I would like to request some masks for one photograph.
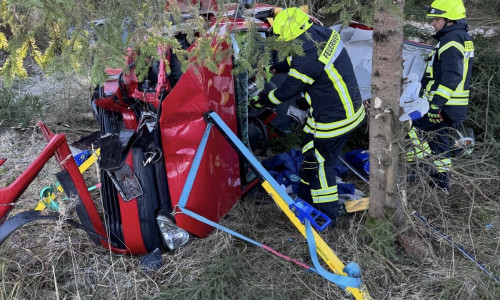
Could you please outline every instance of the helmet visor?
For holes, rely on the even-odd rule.
[[[447,12],[442,10],[441,10],[428,5],[425,5],[423,8],[423,10],[427,11],[427,17],[438,17],[445,14]]]

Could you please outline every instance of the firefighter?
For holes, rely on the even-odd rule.
[[[431,24],[437,33],[433,36],[438,42],[433,51],[430,53],[425,72],[421,81],[424,95],[430,103],[430,108],[426,117],[418,119],[413,123],[414,127],[425,132],[436,131],[438,135],[428,143],[419,141],[417,137],[417,130],[413,129],[408,133],[418,147],[407,155],[407,160],[413,160],[415,155],[422,158],[433,152],[438,157],[433,161],[435,169],[432,175],[431,184],[448,191],[449,186],[451,162],[450,158],[451,154],[450,128],[461,130],[467,114],[471,77],[474,55],[474,45],[468,32],[468,26],[465,20],[466,10],[461,0],[436,0],[430,6],[426,6],[427,17],[432,19]]]
[[[272,28],[279,40],[289,42],[295,40],[301,40],[304,56],[287,57],[285,70],[288,74],[286,79],[281,86],[267,93],[263,93],[251,105],[256,108],[264,106],[275,106],[286,100],[303,93],[309,106],[309,115],[304,130],[307,134],[302,150],[305,157],[300,170],[301,181],[298,193],[298,197],[310,203],[331,218],[334,226],[339,206],[336,179],[335,163],[350,133],[358,127],[365,120],[365,112],[358,85],[350,58],[342,43],[340,36],[337,32],[318,25],[314,24],[307,14],[298,8],[287,8],[278,13],[274,20]]]

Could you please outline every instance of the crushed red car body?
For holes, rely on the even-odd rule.
[[[83,227],[94,241],[118,253],[144,254],[162,247],[163,242],[157,219],[158,215],[175,215],[172,221],[177,226],[199,237],[205,237],[212,231],[211,227],[181,213],[174,212],[195,154],[206,126],[204,115],[207,111],[215,111],[238,136],[239,130],[237,107],[240,103],[236,96],[233,57],[228,57],[218,64],[216,73],[203,66],[192,66],[177,78],[173,79],[173,73],[167,73],[166,61],[171,62],[173,58],[171,50],[159,47],[158,50],[163,59],[153,63],[145,80],[139,81],[134,71],[133,54],[126,57],[129,70],[107,69],[108,80],[93,91],[92,108],[104,135],[101,139],[101,155],[100,159],[103,212],[99,213],[74,162],[65,158],[72,155],[63,135],[51,133],[45,125],[40,124],[49,144],[43,152],[23,174],[8,187],[0,189],[0,224],[5,221],[12,205],[35,177],[50,157],[55,156],[66,163],[61,164],[64,174],[57,180],[66,182],[65,193],[78,195],[80,205],[77,212]],[[186,207],[217,223],[232,208],[248,183],[243,179],[246,171],[240,164],[239,156],[219,132],[215,131],[211,134]],[[246,21],[237,17],[236,5],[233,10],[229,9],[224,19],[226,31],[218,34],[226,34],[247,31]],[[261,17],[253,19],[259,31],[267,32],[271,25],[265,19],[271,16],[275,7],[267,5],[256,5],[252,10]],[[212,43],[213,49],[226,50],[233,45],[218,42],[215,37]],[[209,10],[215,7],[202,0],[201,9]],[[128,176],[132,179],[125,183],[121,182],[119,176]],[[26,218],[12,226],[18,228],[30,218]],[[207,13],[207,22],[214,23],[214,17]],[[196,42],[189,46],[188,51],[197,47]]]

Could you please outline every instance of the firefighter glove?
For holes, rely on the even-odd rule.
[[[260,93],[258,99],[258,103],[262,106],[260,107],[268,106],[272,106],[268,96],[268,91],[264,90],[266,91],[264,91]]]
[[[306,99],[301,94],[296,100],[296,105],[300,110],[304,110],[304,111],[309,109],[310,107],[310,106]]]
[[[276,89],[276,85],[275,84],[271,82],[267,82],[264,87],[264,90],[256,97],[252,99],[250,99],[249,104],[252,108],[258,109],[268,106],[266,107],[274,106],[274,105],[269,99],[269,94],[272,90]]]
[[[256,109],[260,109],[264,107],[259,100],[260,97],[255,97],[250,99],[249,100],[249,104],[251,108]]]
[[[429,118],[429,122],[437,124],[441,123],[443,121],[443,117],[441,115],[441,109],[434,105],[431,105],[429,110],[427,114],[428,118]]]

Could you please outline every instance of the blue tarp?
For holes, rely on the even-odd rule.
[[[287,187],[291,186],[293,193],[297,193],[300,180],[299,172],[300,170],[300,166],[304,158],[300,150],[295,149],[291,149],[290,152],[281,153],[262,162],[263,165],[278,183]],[[339,194],[354,194],[355,189],[355,185],[351,183],[339,183],[337,185]],[[335,167],[338,176],[341,177],[347,175],[348,169],[340,161]]]

